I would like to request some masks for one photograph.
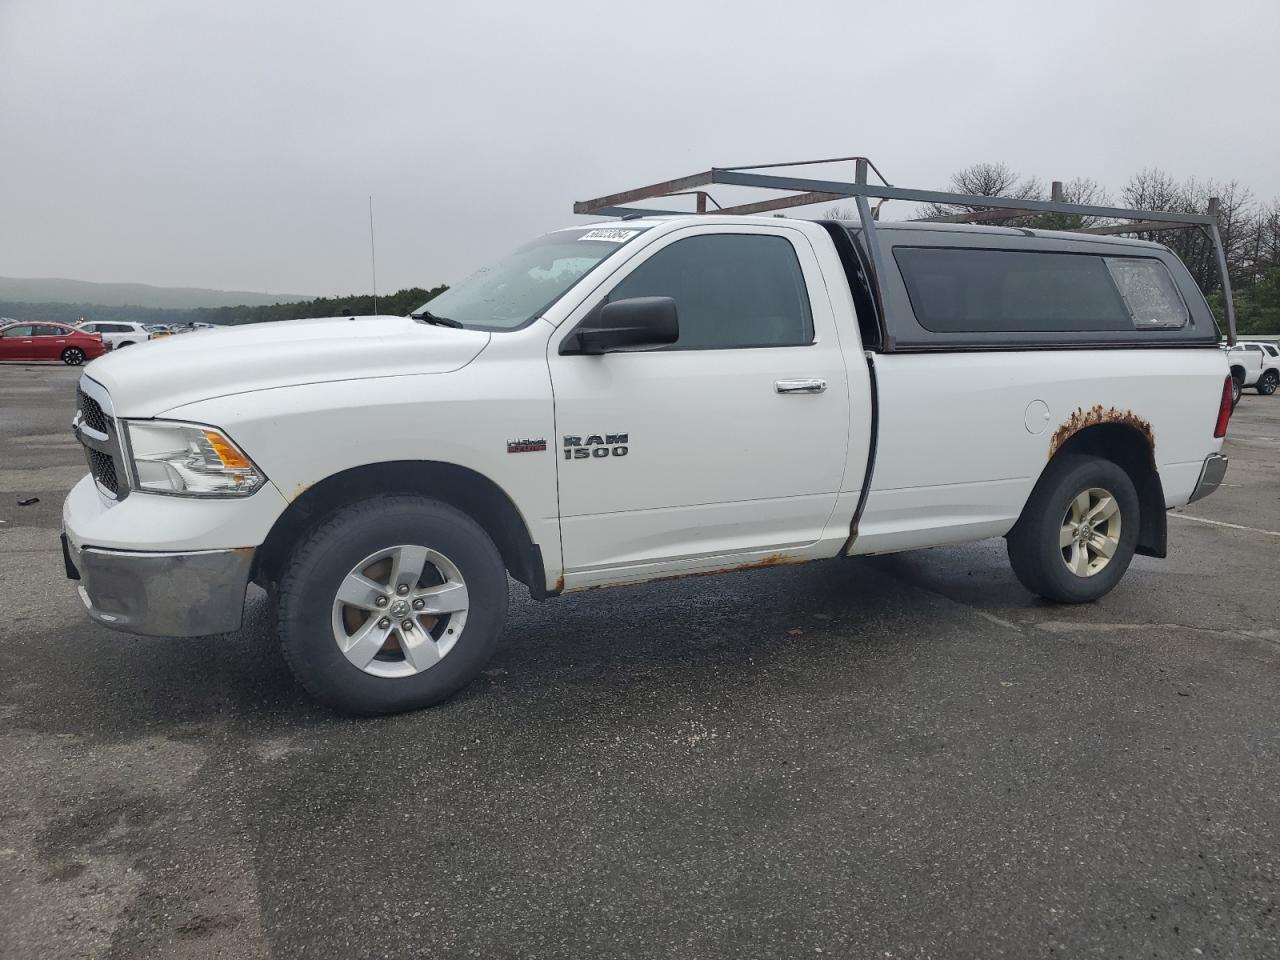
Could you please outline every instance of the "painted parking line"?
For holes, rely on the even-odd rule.
[[[1280,531],[1272,531],[1226,522],[1213,520],[1180,513],[1172,513],[1171,516],[1182,519],[1217,526],[1250,532],[1262,535],[1280,538]]]

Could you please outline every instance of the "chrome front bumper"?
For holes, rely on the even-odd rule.
[[[174,553],[120,551],[91,547],[77,548],[64,532],[61,539],[68,578],[79,581],[78,592],[91,618],[107,627],[129,633],[171,637],[202,636],[236,630],[241,625],[244,601],[254,553],[253,548]]]
[[[1228,458],[1219,454],[1214,454],[1206,458],[1195,488],[1190,497],[1188,502],[1193,502],[1209,495],[1217,489],[1225,476],[1228,464]]]

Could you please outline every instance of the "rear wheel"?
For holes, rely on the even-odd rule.
[[[1274,394],[1280,384],[1280,372],[1274,369],[1269,369],[1264,374],[1257,384],[1257,391],[1259,394],[1269,396]]]
[[[73,366],[83,365],[85,359],[85,354],[80,348],[74,347],[68,347],[61,353],[61,358],[66,365]]]
[[[284,654],[298,681],[318,700],[343,711],[361,714],[385,714],[424,707],[445,700],[472,680],[492,655],[506,618],[507,577],[499,552],[481,527],[460,511],[439,502],[409,496],[385,496],[348,506],[325,522],[300,545],[287,565],[279,588],[278,625]]]
[[[1118,584],[1133,558],[1139,527],[1139,502],[1132,480],[1122,468],[1107,459],[1077,454],[1063,454],[1053,460],[1037,484],[1019,520],[1007,538],[1008,553],[1016,576],[1029,591],[1059,603],[1079,603],[1097,600]]]
[[[1233,408],[1237,405],[1241,397],[1243,388],[1242,383],[1242,378],[1233,371],[1231,378],[1231,400]]]

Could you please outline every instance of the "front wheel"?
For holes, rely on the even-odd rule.
[[[85,354],[80,348],[72,347],[68,347],[62,353],[61,358],[66,365],[71,366],[78,366],[83,364],[85,360]]]
[[[1128,474],[1114,462],[1093,456],[1066,453],[1053,460],[1037,484],[1016,525],[1007,536],[1008,554],[1015,574],[1027,590],[1058,603],[1083,603],[1101,598],[1119,582],[1133,558],[1139,528],[1140,508],[1136,490]]]
[[[1274,369],[1271,369],[1266,371],[1258,383],[1256,389],[1259,394],[1269,396],[1274,394],[1280,384],[1280,372]]]
[[[284,654],[296,678],[317,700],[342,711],[368,715],[392,713],[429,706],[448,698],[473,679],[491,656],[506,620],[507,578],[500,554],[484,530],[464,513],[437,501],[407,496],[384,496],[353,504],[329,518],[299,546],[287,564],[279,589],[278,626]]]

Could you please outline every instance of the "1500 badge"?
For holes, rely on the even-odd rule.
[[[563,455],[566,460],[595,458],[620,457],[628,455],[628,433],[591,435],[585,437],[574,435],[564,435],[563,440]]]

